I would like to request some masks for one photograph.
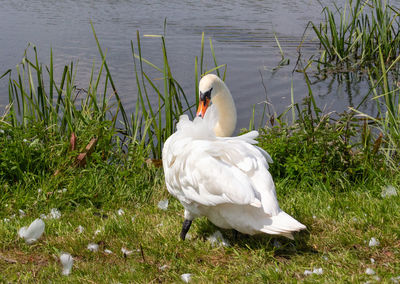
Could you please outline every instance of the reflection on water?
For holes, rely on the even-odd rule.
[[[317,0],[247,1],[183,1],[87,0],[68,0],[60,1],[52,0],[12,1],[0,0],[0,24],[2,28],[0,35],[0,73],[15,66],[19,61],[28,42],[32,42],[38,47],[41,60],[47,65],[51,47],[53,50],[56,73],[60,74],[64,65],[72,60],[78,63],[77,84],[81,87],[86,87],[93,61],[100,65],[100,60],[89,22],[92,20],[103,48],[107,50],[107,60],[114,80],[127,111],[132,111],[136,96],[130,41],[136,41],[136,30],[140,30],[141,34],[162,34],[164,19],[167,18],[167,51],[174,74],[186,92],[194,101],[194,58],[199,55],[200,49],[201,32],[205,32],[207,38],[211,36],[219,64],[228,64],[227,83],[236,101],[239,115],[239,128],[247,127],[253,105],[265,100],[266,92],[269,99],[278,113],[282,112],[290,103],[291,80],[293,80],[295,100],[299,101],[308,93],[302,73],[293,72],[298,55],[297,47],[308,21],[318,21],[321,16],[321,6]],[[314,79],[313,91],[322,107],[326,106],[327,111],[336,110],[340,111],[360,101],[366,93],[366,82],[338,84],[338,80],[320,80]],[[151,38],[142,38],[143,55],[157,65],[162,63],[161,45],[159,39]],[[309,34],[301,49],[304,58],[316,52],[318,46]],[[274,33],[279,40],[286,58],[290,59],[290,64],[273,71],[281,59],[280,53],[275,40]],[[6,104],[8,99],[6,80],[0,80],[0,106]],[[213,67],[208,48],[206,66]],[[265,84],[264,90],[261,75]]]

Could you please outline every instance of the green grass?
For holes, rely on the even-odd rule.
[[[365,166],[364,173],[369,178],[352,180],[346,171],[332,171],[338,164],[330,164],[308,171],[306,165],[314,165],[309,157],[322,157],[325,150],[308,155],[303,149],[305,140],[295,143],[308,135],[294,132],[287,136],[284,126],[264,133],[260,140],[261,146],[271,152],[276,161],[270,166],[276,182],[278,198],[283,209],[307,226],[307,231],[296,234],[295,241],[267,236],[240,236],[236,239],[230,230],[222,230],[223,236],[231,243],[229,247],[213,247],[207,238],[218,229],[205,219],[196,220],[190,231],[191,240],[182,241],[178,238],[184,210],[179,202],[168,195],[163,180],[162,169],[146,166],[145,157],[137,148],[124,154],[118,141],[107,147],[99,141],[85,168],[74,168],[72,161],[79,151],[68,151],[69,143],[64,137],[48,135],[52,130],[39,123],[32,128],[1,126],[4,133],[0,134],[0,164],[15,161],[15,165],[2,168],[2,173],[8,171],[1,181],[0,224],[0,258],[1,282],[77,282],[122,283],[135,282],[144,283],[156,281],[179,282],[181,273],[191,273],[194,282],[240,282],[291,283],[300,281],[309,282],[362,282],[375,279],[365,273],[366,268],[372,268],[383,282],[400,275],[400,230],[398,226],[400,219],[400,196],[381,198],[382,187],[389,185],[399,188],[400,179],[381,164],[382,168]],[[45,219],[46,227],[44,236],[35,244],[27,245],[17,235],[18,230],[43,214],[47,215],[52,208],[60,209],[61,219]],[[75,260],[71,276],[62,276],[58,257],[61,252],[71,253]],[[323,130],[325,135],[313,133],[318,139],[313,142],[316,148],[335,138],[336,128]],[[297,158],[300,166],[297,173],[290,169],[293,165],[284,160],[285,153],[290,158]],[[88,138],[98,128],[94,126],[77,129],[78,137],[85,132]],[[160,210],[156,203],[168,197],[171,203],[166,211]],[[324,274],[305,276],[303,271],[322,267]],[[99,244],[99,252],[89,252],[87,245],[93,242]],[[377,238],[381,244],[376,247],[368,247],[371,237]],[[132,250],[132,254],[124,256],[120,248]],[[333,179],[345,180],[341,188]],[[83,137],[78,140],[78,145],[87,145]],[[290,145],[281,153],[277,149],[284,145]],[[84,226],[84,232],[78,233],[77,226]],[[286,174],[278,174],[286,164]],[[20,218],[19,208],[27,215]],[[113,254],[105,254],[104,249],[112,250]],[[54,175],[55,169],[61,169],[60,174]],[[331,154],[340,148],[332,147]],[[123,216],[116,212],[123,208]]]
[[[320,188],[300,188],[277,183],[278,193],[282,208],[307,225],[309,231],[296,236],[296,241],[277,239],[283,245],[278,248],[273,245],[275,240],[267,236],[249,237],[240,235],[236,240],[230,231],[222,231],[232,246],[228,247],[212,247],[206,238],[218,229],[203,219],[196,221],[190,232],[192,239],[184,242],[179,239],[179,232],[182,220],[182,206],[173,199],[167,211],[157,209],[157,201],[165,197],[165,189],[159,188],[146,203],[136,204],[131,202],[107,204],[108,209],[99,209],[89,206],[80,206],[73,210],[63,209],[61,219],[46,220],[45,236],[36,244],[29,246],[17,237],[17,230],[30,222],[41,213],[49,213],[47,208],[34,207],[26,210],[27,216],[0,223],[0,235],[2,239],[0,266],[2,270],[2,281],[29,282],[53,281],[58,282],[138,282],[142,283],[155,281],[178,282],[181,274],[192,273],[194,282],[261,282],[288,283],[300,281],[313,282],[363,282],[374,278],[365,274],[366,268],[371,267],[384,282],[399,275],[400,244],[398,223],[400,218],[399,197],[383,199],[379,196],[380,187],[368,188],[353,188],[344,194],[334,194]],[[57,259],[62,250],[73,254],[75,261],[71,276],[61,276],[61,266]],[[323,275],[305,276],[303,271],[322,267]],[[90,252],[86,248],[91,241],[100,245],[100,252]],[[381,244],[377,247],[368,247],[371,236],[377,238]],[[17,211],[13,205],[2,214],[2,218]],[[125,258],[121,251],[124,247],[134,252]],[[120,207],[126,213],[121,216],[116,213]],[[80,234],[76,229],[80,225],[86,229]],[[106,255],[103,249],[110,249],[114,254]],[[97,213],[105,214],[107,218],[100,218]],[[159,269],[164,265],[169,266],[164,270]],[[74,188],[68,187],[67,194]],[[376,263],[371,264],[371,257]],[[95,230],[101,231],[96,235]]]

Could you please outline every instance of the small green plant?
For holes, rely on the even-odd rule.
[[[313,184],[318,181],[337,190],[344,190],[351,184],[361,183],[375,175],[374,171],[384,167],[384,159],[380,151],[382,145],[380,140],[373,136],[367,120],[358,118],[354,110],[341,113],[330,113],[324,114],[318,107],[312,89],[311,83],[306,71],[310,64],[302,71],[308,88],[308,95],[304,99],[302,105],[294,102],[292,87],[292,105],[285,112],[271,120],[271,127],[260,128],[262,145],[272,156],[274,163],[271,167],[271,172],[274,178]],[[287,114],[291,114],[291,122],[289,122]],[[371,164],[377,166],[372,169]]]
[[[345,190],[349,184],[360,183],[371,176],[371,168],[370,163],[374,162],[375,165],[384,163],[378,155],[368,155],[372,147],[366,151],[358,136],[362,129],[360,121],[351,113],[343,113],[336,116],[332,113],[319,116],[309,116],[312,109],[309,98],[306,98],[297,119],[294,124],[289,125],[279,122],[273,127],[261,129],[261,144],[272,156],[274,162],[271,166],[271,172],[275,179],[285,179],[295,182],[313,184],[319,181],[337,190]]]
[[[146,166],[147,153],[142,148],[134,147],[126,149],[124,145],[117,137],[115,132],[105,132],[103,136],[98,135],[100,129],[108,128],[109,121],[92,120],[88,125],[81,124],[76,126],[76,149],[71,149],[70,141],[58,132],[57,126],[48,127],[42,122],[33,123],[26,127],[21,126],[0,125],[0,192],[0,212],[4,204],[3,199],[16,198],[14,205],[24,210],[32,201],[38,206],[51,206],[59,208],[70,209],[79,206],[93,206],[100,208],[106,206],[112,199],[116,202],[124,202],[128,200],[144,201],[150,197],[154,190],[154,186],[160,186],[159,169]],[[86,158],[84,167],[76,164],[77,159],[84,150],[90,139],[94,136],[98,138],[96,146]],[[60,202],[60,191],[63,195],[64,200]],[[64,187],[68,192],[61,192]]]

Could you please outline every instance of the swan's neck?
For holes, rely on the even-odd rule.
[[[229,91],[226,86],[222,86],[221,91],[213,97],[212,102],[217,109],[218,113],[218,121],[214,129],[216,136],[223,137],[227,137],[232,135],[235,129],[237,117],[235,105],[232,97]]]

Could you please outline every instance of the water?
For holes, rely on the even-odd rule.
[[[107,62],[127,112],[133,111],[136,95],[130,40],[136,41],[136,30],[142,34],[163,34],[165,17],[167,21],[166,38],[168,55],[174,75],[194,102],[194,58],[200,54],[201,33],[205,32],[207,46],[211,36],[219,64],[228,64],[227,83],[235,99],[239,117],[238,128],[247,127],[251,116],[253,104],[260,111],[267,96],[271,104],[270,108],[279,114],[290,105],[291,80],[293,80],[295,100],[299,102],[308,93],[302,73],[293,72],[298,55],[297,49],[304,31],[309,21],[319,22],[322,17],[320,4],[317,0],[247,1],[186,1],[84,0],[68,0],[60,1],[52,0],[12,1],[0,0],[0,74],[19,63],[28,42],[32,42],[38,47],[40,60],[47,65],[49,61],[50,47],[53,51],[56,70],[56,76],[60,76],[64,65],[71,61],[78,62],[78,73],[76,83],[86,89],[93,61],[99,66],[101,62],[90,26],[92,20],[103,49],[107,49]],[[336,79],[318,82],[312,77],[314,95],[316,95],[319,105],[327,111],[341,111],[361,100],[367,92],[366,82],[355,83],[351,81],[340,83]],[[161,67],[162,58],[160,38],[142,38],[143,56]],[[306,39],[301,50],[304,60],[317,52],[318,46],[311,31],[306,34]],[[2,109],[8,102],[7,81],[3,79],[0,82],[0,105]],[[274,38],[274,33],[279,40],[286,58],[290,59],[290,64],[273,71],[282,58]],[[206,48],[207,66],[213,68],[210,51]]]

